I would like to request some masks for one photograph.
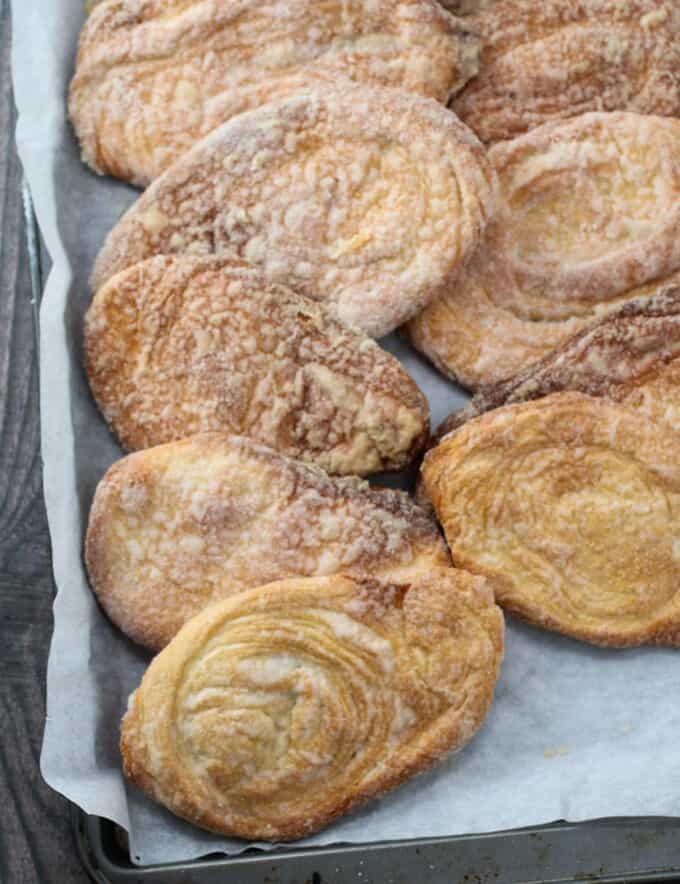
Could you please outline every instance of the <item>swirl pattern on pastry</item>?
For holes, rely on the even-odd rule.
[[[213,255],[238,259],[259,267],[268,283],[282,283],[307,296],[329,303],[342,321],[377,337],[387,333],[422,308],[477,246],[494,201],[494,179],[481,146],[471,132],[440,104],[400,91],[345,83],[313,88],[234,118],[212,133],[156,180],[110,233],[96,264],[92,286],[96,290],[115,273],[155,254]]]
[[[559,393],[542,399],[497,409],[465,424],[426,455],[422,469],[422,488],[442,523],[455,565],[490,578],[499,605],[536,625],[599,645],[617,647],[651,644],[680,646],[680,439],[676,433],[617,403],[576,393]]]
[[[453,110],[488,144],[511,139],[544,123],[594,111],[628,110],[647,115],[680,116],[680,6],[673,0],[497,0],[471,19],[471,25],[482,39],[480,72],[452,102]]]
[[[215,259],[156,256],[114,276],[95,296],[85,320],[85,361],[91,389],[105,417],[125,447],[132,451],[212,430],[248,436],[287,455],[314,463],[331,473],[361,475],[404,468],[421,449],[428,434],[429,412],[427,401],[398,361],[365,335],[347,329],[319,304],[278,285],[263,285],[256,270]]]
[[[485,580],[451,569],[433,570],[400,584],[336,577],[293,579],[258,588],[212,606],[193,618],[152,662],[123,719],[121,746],[126,776],[174,813],[210,830],[251,839],[288,840],[304,836],[429,767],[469,741],[483,721],[490,706],[503,652],[503,619]]]
[[[489,155],[500,181],[501,203],[476,254],[444,293],[408,325],[409,338],[440,370],[470,389],[503,380],[538,360],[605,313],[634,298],[654,294],[680,270],[680,120],[621,113],[584,115],[564,123],[548,124],[510,142],[494,146]]]
[[[465,408],[449,416],[438,429],[435,437],[437,441],[475,417],[500,406],[533,400],[561,391],[577,391],[593,396],[601,396],[622,402],[680,432],[680,273],[677,283],[663,289],[654,296],[636,299],[613,311],[586,330],[574,336],[539,362],[505,381],[482,388]]]
[[[200,139],[239,111],[268,101],[286,77],[344,76],[356,81],[401,88],[444,102],[478,71],[479,42],[462,23],[451,17],[432,0],[292,0],[268,5],[254,0],[106,0],[93,9],[82,31],[75,74],[70,90],[69,111],[87,163],[95,169],[146,186]]]
[[[289,459],[247,439],[220,433],[207,433],[129,455],[112,466],[98,486],[90,513],[86,542],[86,564],[92,588],[111,620],[135,641],[158,649],[168,642],[184,622],[208,604],[242,590],[287,577],[327,575],[345,572],[391,577],[451,563],[436,523],[403,492],[372,488],[357,478],[331,479],[321,469]]]

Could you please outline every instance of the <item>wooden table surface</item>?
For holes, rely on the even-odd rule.
[[[42,495],[39,444],[38,383],[30,301],[30,283],[21,204],[21,169],[14,147],[15,112],[10,79],[10,51],[9,0],[0,1],[0,477],[0,884],[66,884],[89,881],[78,859],[71,830],[68,803],[44,784],[39,773],[39,757],[45,714],[45,669],[52,629],[51,611],[53,594],[49,540]]]

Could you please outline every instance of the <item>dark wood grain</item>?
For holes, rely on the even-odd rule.
[[[41,781],[38,764],[45,710],[45,667],[52,627],[51,611],[53,594],[49,542],[42,497],[39,452],[38,383],[30,301],[30,283],[21,204],[21,170],[13,142],[15,118],[10,79],[9,0],[0,0],[0,473],[0,883],[5,884],[68,884],[89,881],[78,859],[70,827],[68,804]]]

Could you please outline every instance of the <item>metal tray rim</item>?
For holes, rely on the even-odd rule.
[[[106,843],[106,826],[115,829],[115,825],[97,817],[88,817],[72,804],[72,819],[75,838],[80,856],[91,877],[99,884],[117,884],[153,882],[172,884],[192,880],[202,873],[218,874],[223,882],[225,875],[238,875],[232,879],[240,884],[247,872],[254,873],[265,882],[279,881],[268,874],[283,865],[305,865],[309,867],[297,881],[320,884],[330,879],[313,869],[329,861],[340,871],[346,872],[335,864],[351,863],[355,866],[363,866],[367,857],[371,857],[371,865],[383,865],[381,860],[391,855],[401,857],[410,850],[419,857],[428,851],[450,849],[458,845],[506,842],[512,850],[518,839],[539,839],[537,850],[544,850],[543,837],[553,835],[558,839],[566,835],[577,837],[608,829],[616,835],[619,830],[641,826],[658,827],[668,823],[677,830],[677,843],[680,848],[680,819],[667,817],[611,818],[578,823],[557,822],[540,826],[480,834],[386,842],[358,845],[341,845],[242,855],[237,857],[215,856],[190,861],[148,866],[138,866],[113,855]],[[536,877],[528,867],[525,874],[513,879],[518,884],[576,884],[585,880],[611,884],[623,884],[627,882],[663,882],[680,880],[680,849],[675,866],[661,868],[651,861],[636,869],[609,874],[604,865],[592,866],[593,871],[579,871],[571,875],[555,869],[555,875]],[[498,879],[499,871],[477,867],[477,871],[461,874],[460,880],[467,884],[486,884]],[[438,864],[430,862],[434,857],[422,856],[422,863],[431,871],[438,871]],[[366,871],[366,881],[383,881],[369,876]],[[358,884],[362,884],[362,877],[354,877]],[[384,870],[386,874],[393,866],[387,865]],[[448,875],[441,880],[453,881]],[[631,832],[620,832],[625,838]]]

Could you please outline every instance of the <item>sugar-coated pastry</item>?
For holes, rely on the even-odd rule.
[[[654,294],[680,272],[680,120],[623,113],[595,113],[544,126],[514,140],[494,146],[489,155],[500,182],[499,208],[488,227],[481,245],[451,286],[407,326],[410,339],[441,371],[471,389],[503,380],[544,357],[547,353],[621,303],[637,297]]]
[[[157,649],[166,644],[186,621],[209,603],[248,588],[292,576],[313,576],[349,572],[392,578],[451,563],[437,524],[403,492],[372,488],[358,478],[332,479],[320,469],[292,460],[245,438],[219,433],[208,433],[131,454],[113,465],[99,484],[90,513],[86,543],[86,563],[92,588],[111,620],[136,641]]]
[[[560,391],[577,391],[594,396],[602,396],[624,403],[680,432],[680,273],[677,282],[663,289],[656,295],[636,299],[607,314],[592,326],[568,340],[537,363],[506,380],[486,387],[479,391],[465,408],[450,415],[438,429],[435,439],[439,440],[471,419],[499,406],[537,399]]]
[[[490,707],[503,653],[503,617],[485,580],[451,569],[435,569],[398,584],[336,577],[293,579],[256,588],[210,607],[192,619],[153,661],[131,701],[122,725],[121,748],[125,773],[130,780],[178,815],[211,831],[252,839],[275,841],[301,838],[428,768],[469,741],[481,725]]]
[[[317,464],[330,473],[361,475],[404,468],[420,450],[428,434],[429,412],[427,401],[399,362],[364,334],[347,329],[321,305],[280,285],[263,285],[255,269],[215,259],[156,256],[117,274],[96,294],[85,319],[85,361],[91,389],[108,422],[127,450],[146,448],[206,431],[218,430],[251,437],[286,455]]]
[[[487,577],[492,584],[498,604],[531,623],[598,645],[619,647],[649,644],[680,646],[680,435],[623,405],[577,393],[559,393],[535,401],[505,406],[468,422],[426,454],[422,469],[422,492],[430,500],[443,527],[456,566]]]
[[[315,87],[232,119],[208,136],[153,183],[110,233],[96,264],[92,286],[96,290],[115,273],[156,254],[213,255],[243,260],[260,268],[267,283],[282,283],[303,294],[331,305],[341,320],[376,337],[386,334],[426,305],[476,247],[495,201],[493,175],[479,141],[443,105],[405,92],[344,82]]]
[[[680,4],[675,0],[497,0],[483,5],[469,21],[482,40],[480,72],[452,102],[453,109],[487,144],[510,139],[544,123],[592,111],[628,110],[643,114],[680,116]]]
[[[86,161],[98,172],[107,172],[141,186],[147,185],[201,138],[236,113],[267,101],[290,75],[312,80],[318,75],[398,87],[445,102],[478,71],[479,41],[462,22],[455,20],[432,0],[288,0],[276,3],[246,0],[104,0],[93,8],[81,35],[75,74],[70,89],[69,110]]]

